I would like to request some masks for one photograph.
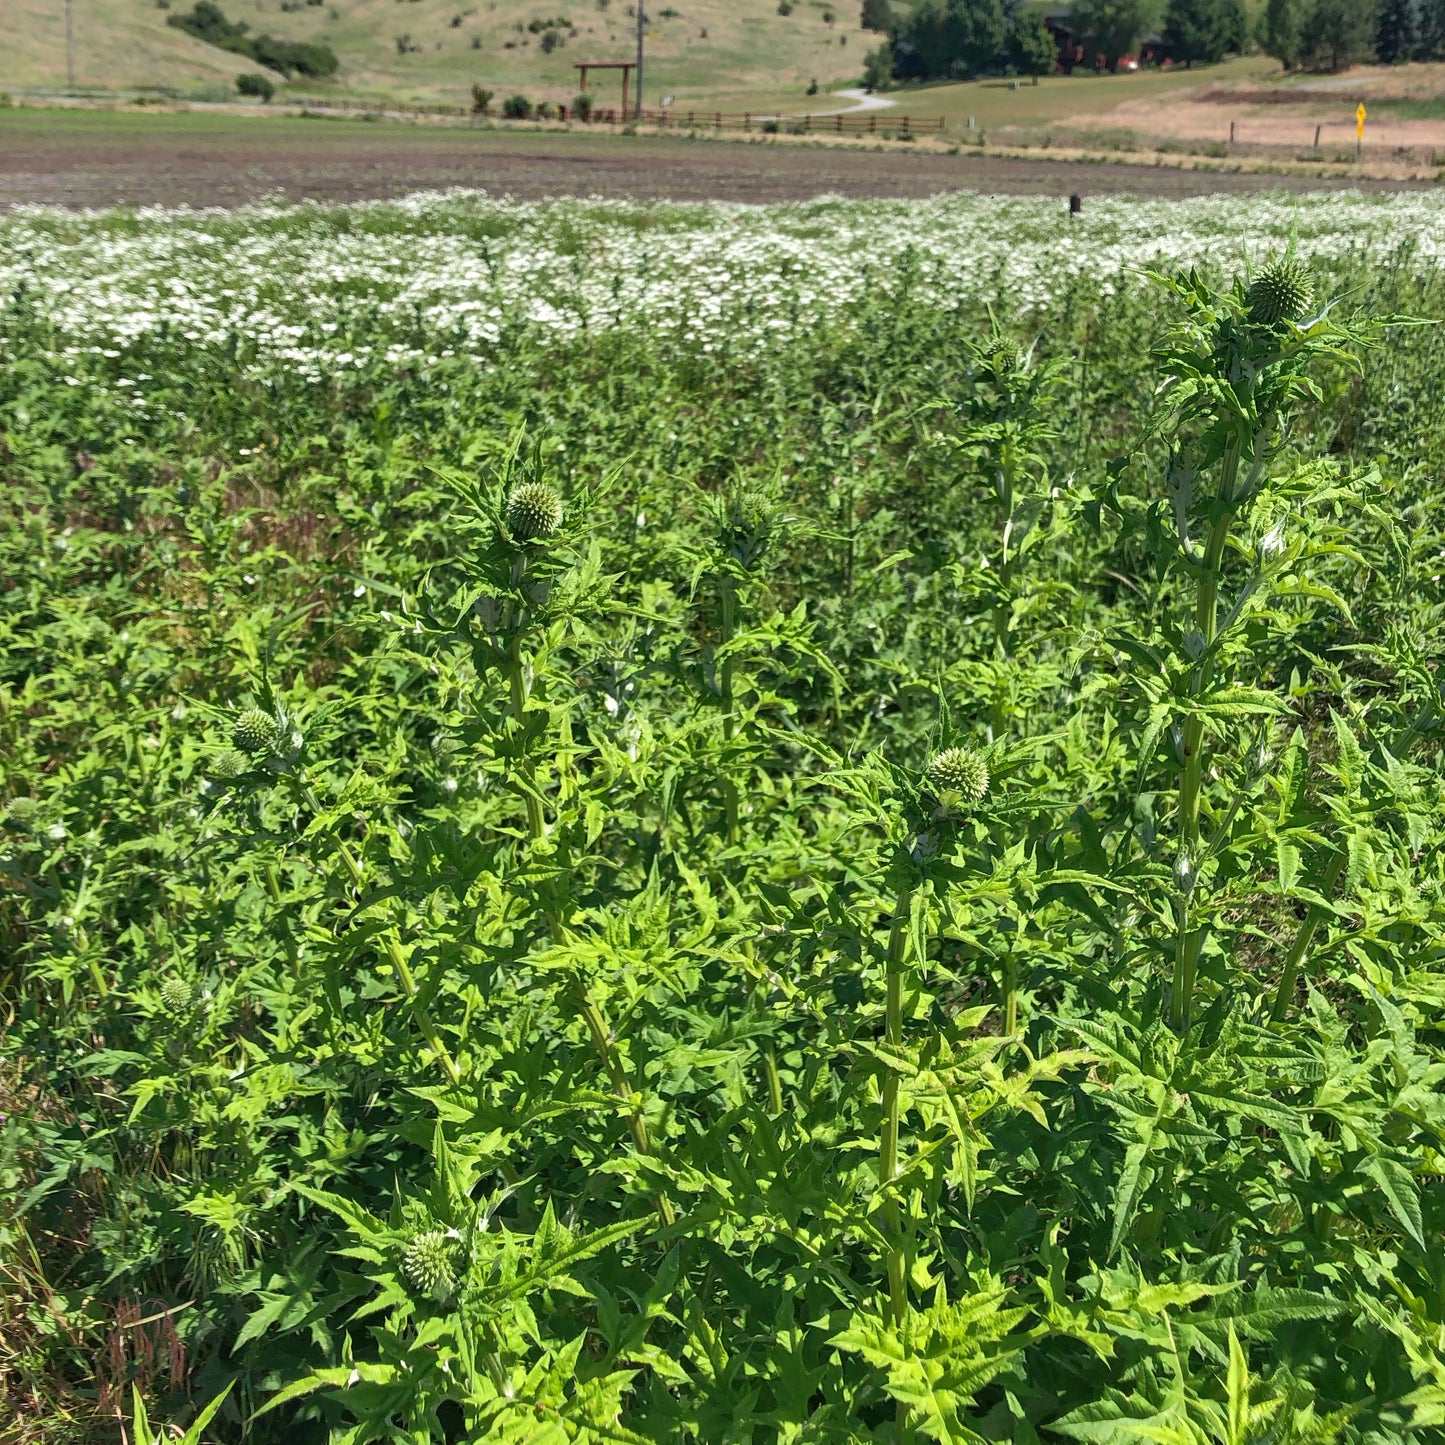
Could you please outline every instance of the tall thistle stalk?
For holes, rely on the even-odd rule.
[[[541,475],[539,454],[530,479],[510,488],[498,515],[498,541],[503,550],[506,584],[495,651],[506,684],[511,727],[517,743],[512,756],[512,783],[525,808],[528,842],[534,849],[548,841],[548,828],[533,749],[532,707],[535,659],[541,653],[541,632],[549,619],[547,609],[553,601],[551,577],[534,575],[534,569],[548,543],[560,534],[567,514],[561,496]],[[570,985],[573,1001],[613,1092],[626,1106],[629,1132],[639,1155],[655,1158],[656,1150],[637,1102],[637,1092],[616,1047],[614,1031],[603,1009],[584,979],[574,971]],[[549,935],[555,944],[565,943],[570,930],[564,906],[571,890],[564,887],[561,899],[549,897],[543,910]],[[675,1223],[675,1213],[666,1195],[654,1194],[654,1203],[663,1225]]]
[[[951,746],[934,754],[922,779],[890,767],[896,795],[904,800],[905,835],[900,839],[888,871],[893,897],[884,964],[884,1051],[891,1059],[905,1056],[905,1000],[910,968],[922,970],[927,957],[910,958],[910,940],[921,949],[921,924],[914,919],[921,893],[946,854],[959,826],[974,814],[989,793],[990,775],[985,757],[966,746]],[[897,1189],[902,1170],[903,1076],[898,1067],[886,1061],[882,1064],[881,1113],[877,1154],[877,1180],[881,1231],[886,1242],[885,1267],[886,1313],[896,1330],[903,1331],[909,1316],[909,1246]],[[895,1427],[899,1441],[907,1437],[910,1408],[899,1402]]]
[[[961,442],[963,453],[983,470],[993,490],[994,533],[985,584],[992,595],[991,614],[995,655],[1001,663],[1014,655],[1013,616],[1024,558],[1042,537],[1037,527],[1052,499],[1045,446],[1058,435],[1053,418],[1057,394],[1065,378],[1061,363],[1038,365],[1003,333],[991,313],[991,334],[972,348],[974,389],[963,410]],[[1002,717],[994,717],[995,734],[1002,728]]]
[[[1200,966],[1214,922],[1209,875],[1250,778],[1235,783],[1235,796],[1217,816],[1209,809],[1209,784],[1241,750],[1236,734],[1240,716],[1275,716],[1286,709],[1277,695],[1244,685],[1238,674],[1249,655],[1240,638],[1244,623],[1261,608],[1276,576],[1299,561],[1302,550],[1289,539],[1289,510],[1312,495],[1308,484],[1272,475],[1299,399],[1319,392],[1308,371],[1326,358],[1352,365],[1362,335],[1328,319],[1328,310],[1309,316],[1314,293],[1308,272],[1289,255],[1221,294],[1196,275],[1162,281],[1184,305],[1186,317],[1157,357],[1167,377],[1159,428],[1169,439],[1168,506],[1174,525],[1172,562],[1188,599],[1186,616],[1175,626],[1173,660],[1126,640],[1122,648],[1146,664],[1144,685],[1152,707],[1145,756],[1166,726],[1173,738],[1176,799],[1172,971],[1167,1020],[1178,1033],[1188,1029],[1194,1016]],[[1290,984],[1313,931],[1306,926],[1283,967]]]
[[[715,662],[715,684],[721,723],[724,762],[721,782],[725,835],[730,849],[740,842],[740,800],[733,755],[739,727],[736,675],[737,656],[733,646],[738,631],[740,590],[747,585],[770,548],[776,525],[776,511],[772,499],[758,490],[736,490],[716,505],[713,566],[719,592],[719,615]]]

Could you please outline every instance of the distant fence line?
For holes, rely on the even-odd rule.
[[[907,135],[945,130],[944,117],[919,120],[880,109],[864,113],[782,115],[763,113],[729,113],[671,107],[641,112],[642,123],[681,129],[708,129],[824,135]],[[392,116],[479,119],[497,117],[479,114],[469,106],[371,103],[347,98],[310,99],[288,97],[286,102],[310,110],[338,110],[344,113],[381,114]],[[574,107],[556,106],[553,115],[559,121],[583,124],[618,125],[631,123],[638,118],[614,108],[593,107],[585,117],[578,116]]]

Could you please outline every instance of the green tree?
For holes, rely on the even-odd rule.
[[[1420,14],[1417,0],[1381,0],[1376,27],[1376,51],[1381,63],[1394,64],[1414,59],[1419,49]]]
[[[1243,0],[1170,0],[1165,13],[1163,36],[1165,52],[1177,62],[1182,61],[1189,67],[1195,60],[1217,62],[1226,54],[1241,49],[1245,33],[1245,17]]]
[[[893,34],[894,74],[903,79],[930,79],[978,73],[1003,63],[1008,34],[1008,24],[1002,0],[923,0],[909,16],[898,23]]]
[[[1304,63],[1305,57],[1303,5],[1300,0],[1268,0],[1259,24],[1258,37],[1261,47],[1266,53],[1280,61],[1286,70],[1292,70]]]
[[[1110,71],[1116,69],[1120,59],[1132,50],[1149,25],[1154,13],[1149,0],[1075,0],[1070,11],[1071,20],[1080,34],[1089,38],[1094,49],[1103,55]]]
[[[1053,35],[1048,29],[1041,13],[1020,11],[1011,20],[1008,48],[1010,61],[1021,75],[1045,75],[1053,73],[1058,63],[1058,47]]]
[[[865,89],[874,90],[886,87],[892,78],[894,67],[894,58],[891,44],[886,40],[880,45],[865,56],[863,79]]]
[[[861,12],[861,29],[887,34],[892,26],[894,19],[889,0],[863,0]]]
[[[1308,21],[1309,61],[1316,67],[1337,71],[1351,64],[1372,58],[1374,53],[1374,7],[1359,0],[1314,0]]]
[[[1439,59],[1445,52],[1445,0],[1420,0],[1417,18],[1416,58],[1423,60]]]

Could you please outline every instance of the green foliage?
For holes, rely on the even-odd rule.
[[[1229,53],[1241,51],[1244,47],[1247,31],[1246,14],[1243,0],[1168,0],[1164,15],[1162,38],[1165,53],[1175,61],[1191,65],[1196,60],[1216,63]]]
[[[862,0],[860,22],[862,29],[882,34],[887,34],[893,22],[893,15],[890,0]]]
[[[1209,274],[1060,283],[1049,314],[1020,316],[998,295],[928,299],[907,256],[838,321],[735,346],[623,325],[562,336],[515,318],[482,358],[429,334],[407,362],[373,315],[337,316],[359,339],[356,366],[318,380],[177,327],[95,354],[67,351],[23,294],[1,310],[0,881],[3,1334],[14,1414],[62,1422],[84,1401],[146,1441],[169,1419],[196,1441],[1120,1441],[1433,1445],[1445,1423],[1442,771],[1441,334],[1370,317],[1441,313],[1445,285],[1404,258],[1325,273],[1284,255],[1229,283]],[[118,381],[153,380],[145,408]]]
[[[237,75],[236,87],[239,94],[257,98],[268,103],[274,96],[274,84],[270,78],[259,72],[248,72]]]
[[[337,58],[327,45],[310,42],[293,42],[275,39],[268,34],[250,38],[246,23],[229,21],[214,0],[197,0],[190,13],[168,15],[167,23],[213,46],[246,56],[288,78],[295,72],[312,79],[324,79],[334,75],[338,68]],[[260,90],[242,90],[246,94],[260,94]]]
[[[970,76],[1001,65],[1007,46],[1010,31],[1002,0],[923,0],[895,21],[889,33],[893,57],[893,73],[899,79],[922,80]]]
[[[1155,0],[1073,0],[1069,10],[1070,23],[1080,35],[1087,36],[1089,49],[1101,55],[1110,70],[1114,70],[1122,57],[1134,51],[1137,43],[1157,18],[1159,7]]]
[[[1058,46],[1053,34],[1044,23],[1044,16],[1038,11],[1019,10],[1010,20],[1008,50],[1010,63],[1020,74],[1034,76],[1052,74],[1058,66],[1059,58]]]

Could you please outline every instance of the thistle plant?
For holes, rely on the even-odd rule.
[[[718,640],[713,652],[717,696],[722,726],[722,788],[725,831],[728,846],[736,847],[740,839],[736,751],[738,720],[736,685],[738,659],[735,645],[739,626],[739,599],[763,563],[779,527],[779,510],[775,501],[764,491],[738,486],[713,502],[715,574],[719,597]]]
[[[1168,441],[1167,496],[1149,515],[1161,536],[1166,515],[1172,522],[1167,563],[1187,601],[1185,615],[1169,626],[1170,658],[1126,642],[1124,650],[1146,664],[1138,675],[1151,705],[1142,765],[1164,732],[1174,744],[1177,801],[1173,867],[1173,960],[1168,1018],[1178,1032],[1193,1021],[1200,963],[1213,928],[1212,876],[1245,795],[1259,776],[1237,731],[1241,720],[1277,717],[1289,710],[1279,695],[1247,685],[1239,674],[1251,651],[1242,638],[1255,619],[1263,617],[1272,588],[1295,587],[1311,556],[1332,544],[1320,537],[1313,513],[1342,494],[1334,475],[1315,464],[1283,469],[1293,416],[1303,399],[1320,396],[1313,374],[1326,362],[1352,367],[1369,331],[1333,318],[1331,307],[1307,316],[1313,293],[1307,274],[1289,254],[1227,291],[1217,291],[1197,274],[1161,282],[1184,307],[1185,318],[1157,357],[1167,378],[1154,431]],[[1234,774],[1233,799],[1214,811],[1208,804],[1209,781],[1225,769]]]
[[[990,333],[971,347],[973,389],[958,409],[957,446],[962,456],[979,469],[992,491],[993,531],[983,571],[974,577],[974,585],[990,610],[996,658],[1009,659],[1015,651],[1013,632],[1015,612],[1021,601],[1022,568],[1027,557],[1047,535],[1039,526],[1059,496],[1050,474],[1046,448],[1058,435],[1054,415],[1066,373],[1062,361],[1038,363],[1003,332],[990,311]]]
[[[457,1282],[455,1268],[459,1238],[454,1231],[428,1230],[412,1236],[405,1245],[401,1258],[401,1271],[414,1294],[438,1304],[445,1304],[455,1290]]]
[[[339,829],[348,810],[325,807],[317,796],[310,778],[305,736],[298,723],[267,687],[268,707],[250,706],[234,717],[231,729],[234,748],[219,753],[210,766],[208,784],[218,802],[229,793],[242,798],[266,789],[278,781],[311,813],[316,825],[326,828],[351,888],[361,898],[368,888],[363,864]],[[445,1078],[454,1085],[460,1081],[460,1072],[435,1025],[409,961],[399,928],[391,923],[378,932],[379,941],[414,1019]],[[274,902],[277,894],[274,873],[267,871]]]
[[[569,702],[554,700],[549,686],[551,661],[606,593],[597,546],[586,542],[587,513],[610,484],[578,489],[568,503],[550,478],[553,448],[541,437],[529,441],[521,432],[513,434],[484,483],[449,472],[448,481],[467,507],[460,529],[472,548],[458,560],[464,584],[446,604],[423,596],[411,621],[434,648],[462,645],[477,679],[500,675],[507,703],[499,724],[488,718],[482,695],[472,697],[473,716],[462,725],[462,736],[485,742],[526,814],[526,850],[518,862],[552,945],[565,954],[575,941],[573,859],[586,842],[587,824],[567,778],[574,750]],[[568,969],[570,1006],[580,1018],[615,1095],[626,1104],[629,1131],[638,1154],[650,1158],[656,1153],[633,1083],[616,1046],[614,1030],[588,978],[576,968]],[[547,770],[557,774],[556,825],[549,821],[544,779]],[[675,1214],[665,1194],[654,1196],[660,1221],[671,1225]]]

